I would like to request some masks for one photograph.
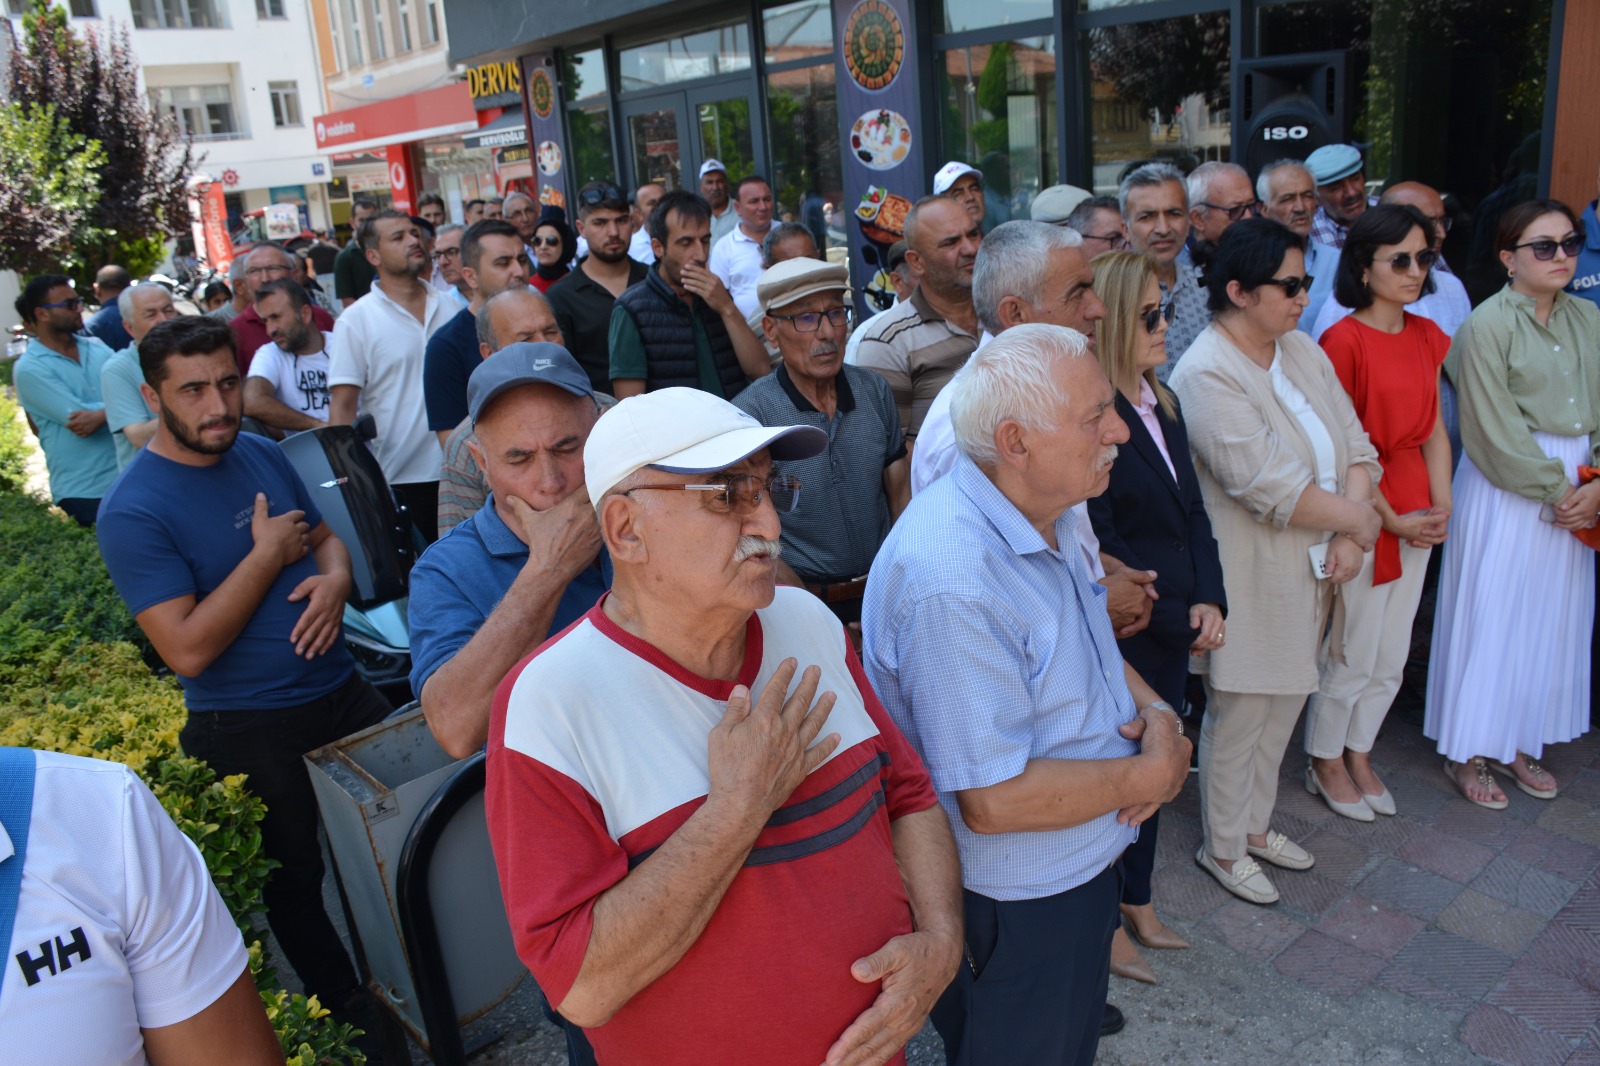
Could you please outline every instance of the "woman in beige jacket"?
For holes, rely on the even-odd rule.
[[[1334,586],[1356,576],[1382,525],[1370,499],[1380,472],[1376,454],[1325,354],[1295,326],[1308,302],[1302,239],[1276,222],[1256,218],[1231,225],[1216,249],[1205,278],[1213,322],[1184,354],[1170,380],[1184,408],[1196,468],[1221,555],[1229,610],[1227,643],[1209,656],[1208,707],[1200,743],[1200,785],[1204,840],[1195,861],[1230,892],[1258,905],[1277,901],[1278,892],[1256,859],[1289,869],[1309,869],[1315,859],[1271,825],[1281,759],[1307,696],[1319,687],[1318,646],[1331,615],[1339,647]]]

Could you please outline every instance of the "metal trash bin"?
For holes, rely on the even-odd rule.
[[[413,706],[374,726],[305,755],[335,861],[379,1004],[389,1010],[436,1062],[460,1059],[459,1027],[491,1010],[509,996],[527,973],[515,952],[491,850],[484,813],[481,753],[469,760],[454,760],[434,741],[419,707]]]

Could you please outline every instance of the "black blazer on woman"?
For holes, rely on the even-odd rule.
[[[1118,642],[1127,660],[1165,697],[1167,693],[1154,675],[1176,673],[1179,687],[1187,670],[1187,650],[1199,633],[1189,627],[1188,612],[1193,603],[1215,603],[1227,613],[1222,568],[1191,457],[1187,434],[1180,409],[1171,419],[1157,406],[1156,415],[1178,476],[1175,482],[1158,448],[1133,406],[1119,392],[1116,398],[1117,411],[1129,428],[1130,440],[1120,448],[1106,492],[1087,501],[1091,522],[1104,552],[1135,568],[1157,571],[1155,586],[1158,594],[1147,629]]]

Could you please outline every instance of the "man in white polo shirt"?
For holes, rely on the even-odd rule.
[[[328,380],[331,396],[330,424],[353,424],[360,411],[372,414],[376,422],[375,455],[392,490],[407,508],[413,522],[429,543],[437,538],[437,514],[441,451],[436,436],[428,430],[423,375],[426,342],[455,312],[422,277],[431,269],[419,227],[403,212],[386,208],[367,219],[360,232],[361,249],[378,274],[368,294],[349,306],[336,322]]]
[[[244,387],[245,414],[275,429],[288,433],[318,428],[327,424],[329,409],[328,372],[332,334],[319,329],[313,321],[309,294],[295,280],[281,279],[264,284],[255,290],[254,309],[268,330],[271,341],[259,348],[252,360]]]
[[[285,1061],[248,969],[246,948],[194,845],[181,833],[144,784],[122,764],[28,749],[0,748],[0,990],[0,1042],[7,1063],[94,1063],[102,1066],[217,1061],[257,1066]]]
[[[763,177],[751,176],[741,180],[735,188],[734,207],[740,223],[721,239],[714,239],[707,266],[709,270],[723,280],[742,316],[749,320],[761,306],[756,291],[762,269],[762,242],[772,227],[773,197],[771,187]]]

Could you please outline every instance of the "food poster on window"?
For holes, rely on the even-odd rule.
[[[901,240],[906,213],[925,191],[921,137],[913,124],[917,111],[919,69],[912,43],[915,39],[910,0],[834,0],[838,109],[843,144],[844,198],[829,226],[846,232],[851,250],[851,284],[857,295],[858,315],[870,315],[893,304],[895,295],[886,270],[890,246]]]
[[[541,206],[557,206],[567,210],[569,196],[576,192],[568,187],[567,153],[562,120],[562,97],[553,52],[539,52],[522,57],[523,71],[522,84],[528,150],[534,163],[529,181],[536,191],[536,199]],[[573,212],[568,210],[569,223]]]

